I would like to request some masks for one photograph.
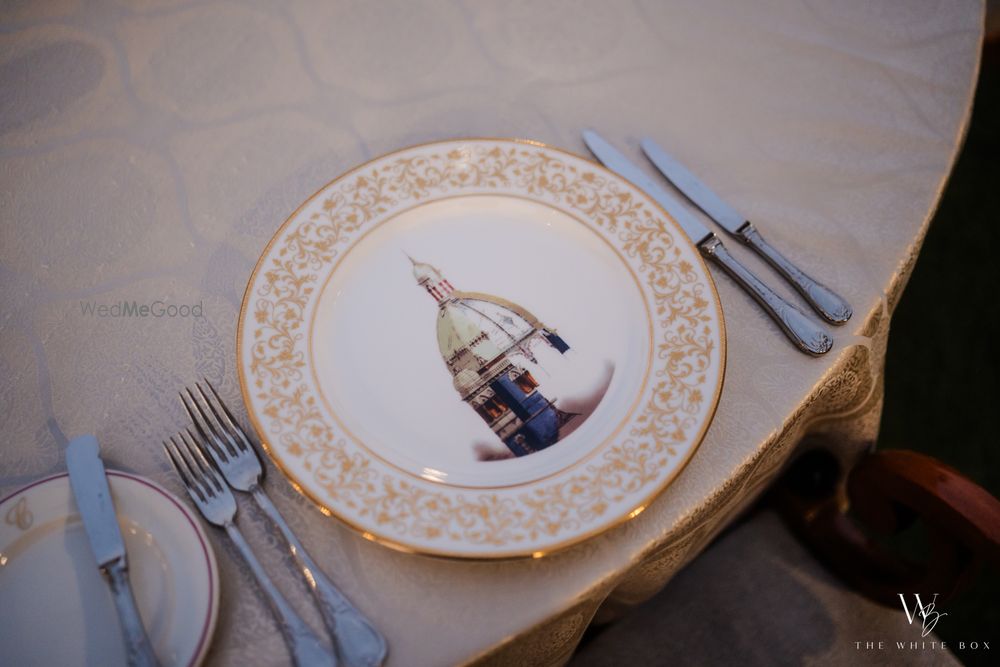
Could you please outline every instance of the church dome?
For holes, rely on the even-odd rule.
[[[501,354],[501,348],[484,332],[480,318],[476,314],[457,302],[445,303],[439,310],[437,321],[437,338],[440,352],[450,372],[456,377],[464,368],[477,372],[485,364]]]
[[[505,355],[518,355],[537,363],[529,348],[540,337],[561,352],[569,348],[554,332],[546,328],[534,315],[513,302],[484,293],[457,291],[435,266],[411,259],[415,279],[438,303],[437,337],[440,353],[460,392],[471,380],[468,371],[479,376],[491,362]]]

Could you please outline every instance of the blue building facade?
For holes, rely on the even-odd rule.
[[[490,386],[496,396],[501,399],[521,422],[518,428],[503,441],[515,456],[521,456],[545,449],[559,440],[559,429],[563,422],[562,413],[536,388],[526,394],[522,384],[514,382],[508,375],[501,375]]]

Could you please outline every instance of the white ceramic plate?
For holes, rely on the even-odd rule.
[[[541,555],[576,542],[637,514],[680,470],[702,440],[715,409],[723,380],[726,337],[717,293],[700,255],[669,216],[640,190],[591,161],[535,143],[500,140],[461,140],[422,145],[381,157],[336,179],[302,205],[281,227],[260,258],[245,293],[237,335],[240,379],[251,419],[279,467],[312,499],[369,537],[398,548],[427,554],[485,558]]]
[[[2,663],[12,665],[90,665],[113,666],[126,664],[119,623],[108,585],[99,572],[73,499],[67,474],[62,474],[37,481],[0,502],[0,593],[4,614],[0,629]],[[150,639],[162,665],[199,665],[208,648],[218,612],[218,574],[215,556],[200,526],[175,496],[145,478],[108,470],[109,483],[128,555],[130,580]]]

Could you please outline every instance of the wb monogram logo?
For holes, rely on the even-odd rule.
[[[924,605],[918,593],[914,595],[915,603],[912,612],[908,606],[904,594],[900,592],[899,597],[908,620],[911,625],[918,616],[922,619],[922,637],[926,637],[931,632],[938,622],[940,618],[949,614],[935,611],[938,594],[936,593],[931,601]]]

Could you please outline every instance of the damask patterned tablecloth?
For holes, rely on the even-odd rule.
[[[848,458],[869,444],[876,431],[881,402],[881,370],[890,318],[963,137],[977,74],[984,8],[974,1],[823,2],[819,0],[567,2],[205,2],[186,0],[5,2],[0,9],[0,427],[0,496],[48,473],[62,470],[66,437],[95,432],[108,465],[146,475],[181,494],[158,443],[185,422],[175,391],[203,375],[217,381],[221,394],[239,405],[234,343],[241,295],[256,259],[279,224],[308,196],[347,168],[390,150],[421,142],[464,136],[528,137],[585,155],[579,131],[590,126],[633,151],[643,134],[659,139],[765,230],[772,242],[850,299],[856,311],[828,356],[814,360],[795,351],[762,312],[727,277],[716,278],[727,322],[728,366],[719,411],[699,451],[669,489],[637,518],[566,552],[533,561],[453,562],[402,554],[368,541],[321,513],[269,467],[267,487],[322,565],[388,636],[391,665],[433,665],[465,662],[553,664],[566,660],[589,622],[649,597],[768,485],[805,434],[828,434]],[[288,657],[268,611],[230,545],[213,532],[222,575],[222,606],[208,665],[283,664]],[[311,622],[320,623],[274,532],[247,515],[243,523],[280,587]],[[143,317],[100,317],[94,308],[123,301],[197,306],[196,313]],[[748,264],[774,275],[742,251]]]

